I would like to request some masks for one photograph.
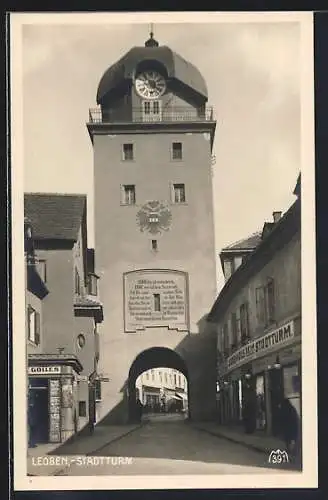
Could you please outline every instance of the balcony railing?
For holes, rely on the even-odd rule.
[[[146,113],[144,109],[140,108],[133,108],[129,110],[101,110],[100,108],[90,109],[89,112],[89,124],[96,124],[125,123],[133,122],[134,123],[152,123],[193,122],[214,121],[214,116],[213,107],[209,106],[204,109],[198,110],[185,107],[181,107],[165,109],[161,109],[156,112],[152,112]]]

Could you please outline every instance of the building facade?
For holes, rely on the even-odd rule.
[[[144,411],[149,412],[153,412],[188,411],[188,390],[186,377],[178,371],[170,368],[157,368],[148,370],[138,377],[136,384],[139,398],[144,406]]]
[[[264,224],[261,240],[253,251],[229,278],[212,308],[209,318],[216,326],[218,334],[217,357],[218,384],[217,389],[218,419],[222,424],[245,423],[247,433],[262,429],[269,434],[279,435],[279,405],[283,398],[289,398],[301,418],[301,238],[300,215],[300,194],[296,190],[297,200],[282,217],[275,212],[273,222]],[[224,251],[220,258],[224,261],[229,255]]]
[[[97,250],[96,269],[101,278],[100,287],[101,300],[108,313],[101,327],[100,372],[108,381],[103,383],[101,389],[102,400],[99,406],[99,419],[105,422],[122,423],[132,418],[136,397],[135,379],[144,371],[162,366],[183,370],[188,379],[191,418],[210,418],[215,410],[215,338],[204,333],[204,319],[216,296],[216,264],[214,240],[212,181],[212,149],[216,124],[208,100],[206,84],[198,69],[166,46],[160,46],[151,35],[145,46],[133,48],[105,72],[98,86],[97,97],[98,108],[90,110],[88,129],[94,152],[95,245]],[[207,369],[207,360],[213,358],[213,370]]]
[[[99,357],[99,344],[97,326],[102,320],[102,307],[97,299],[96,290],[96,277],[92,268],[93,253],[87,250],[86,203],[86,196],[30,193],[25,195],[25,214],[29,227],[26,255],[27,273],[26,313],[28,381],[28,419],[33,429],[33,442],[63,442],[87,425],[92,425],[96,417],[95,386],[97,378],[97,364]]]

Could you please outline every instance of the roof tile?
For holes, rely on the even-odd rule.
[[[51,239],[71,240],[75,241],[77,238],[83,215],[86,209],[86,195],[70,194],[40,193],[26,193],[24,197],[25,217],[27,217],[31,224],[33,229],[33,235],[36,240]]]

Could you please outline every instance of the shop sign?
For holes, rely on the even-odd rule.
[[[227,372],[250,361],[258,358],[267,354],[267,353],[278,349],[289,343],[294,339],[294,321],[292,321],[279,328],[259,338],[255,339],[242,347],[227,359]]]
[[[60,374],[61,372],[61,366],[55,365],[51,366],[51,365],[47,366],[34,366],[28,367],[28,374],[31,375],[41,375],[56,374]]]

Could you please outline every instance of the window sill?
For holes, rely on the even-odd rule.
[[[121,201],[120,206],[127,207],[136,207],[139,205],[135,204],[130,204],[122,203]]]
[[[171,205],[174,206],[188,206],[188,202],[171,202]]]

